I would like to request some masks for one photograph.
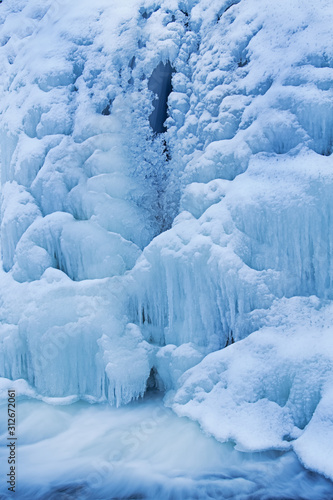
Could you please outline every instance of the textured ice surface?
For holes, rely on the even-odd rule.
[[[119,405],[143,395],[146,389],[146,382],[150,373],[149,359],[151,347],[144,340],[137,325],[126,324],[126,318],[123,306],[124,288],[117,280],[105,280],[86,281],[78,283],[70,280],[63,272],[49,268],[44,274],[42,278],[31,283],[15,283],[10,276],[2,275],[2,285],[5,291],[1,310],[6,312],[6,318],[2,319],[0,342],[1,347],[0,356],[1,376],[11,379],[26,379],[36,390],[36,394],[43,396],[81,398],[96,401],[103,401],[107,399],[113,404]]]
[[[62,398],[56,401],[107,401],[118,406],[144,395],[147,386],[171,391],[167,400],[179,414],[187,415],[220,440],[235,440],[240,448],[250,450],[285,449],[291,446],[307,467],[333,477],[327,436],[332,433],[332,334],[331,321],[332,279],[332,182],[333,98],[332,7],[327,0],[304,4],[301,0],[179,1],[127,1],[123,6],[104,0],[80,2],[80,10],[70,1],[8,0],[0,5],[0,46],[1,246],[3,266],[0,276],[0,376],[7,380],[20,380],[18,390],[37,398]]]

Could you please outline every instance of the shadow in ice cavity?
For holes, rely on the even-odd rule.
[[[155,133],[162,133],[166,131],[164,124],[167,117],[167,106],[168,97],[172,90],[172,86],[171,82],[172,74],[175,71],[172,67],[169,61],[165,64],[160,62],[153,72],[149,79],[148,85],[148,89],[152,91],[155,95],[153,102],[154,109],[149,118],[150,125]]]

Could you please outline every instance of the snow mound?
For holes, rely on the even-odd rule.
[[[239,450],[254,451],[273,449],[287,450],[293,448],[305,466],[324,474],[333,479],[333,469],[329,458],[333,436],[333,401],[332,384],[333,380],[332,365],[333,359],[332,304],[322,305],[316,297],[304,299],[296,298],[278,300],[265,315],[266,326],[253,333],[247,338],[224,349],[210,354],[198,365],[186,372],[179,381],[177,393],[169,395],[169,402],[178,415],[198,420],[204,431],[222,441],[234,440]]]

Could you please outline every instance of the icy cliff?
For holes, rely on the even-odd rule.
[[[305,4],[301,0],[177,1],[145,2],[130,0],[122,6],[105,0],[80,2],[80,11],[72,1],[7,0],[0,5],[0,77],[1,217],[1,246],[0,373],[3,389],[15,379],[19,391],[40,398],[107,400],[118,406],[144,395],[148,387],[169,390],[167,401],[177,413],[198,420],[203,428],[220,440],[233,440],[241,450],[294,449],[306,466],[333,478],[327,442],[333,439],[332,359],[333,203],[331,194],[333,185],[333,63],[332,40],[333,10],[328,0]]]

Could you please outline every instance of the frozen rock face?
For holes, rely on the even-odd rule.
[[[9,379],[25,379],[35,397],[83,398],[120,405],[142,396],[149,386],[169,390],[169,402],[177,412],[199,420],[202,426],[220,440],[232,439],[246,450],[294,447],[306,465],[333,477],[324,438],[313,443],[315,433],[331,432],[332,407],[328,385],[331,378],[332,350],[330,321],[332,292],[333,95],[332,10],[326,0],[306,5],[301,0],[179,1],[145,2],[130,0],[123,6],[104,0],[80,2],[80,10],[70,1],[9,0],[0,6],[1,114],[0,130],[2,199],[1,242],[3,265],[1,288],[0,375]],[[259,437],[256,426],[265,421],[265,429]],[[251,425],[245,425],[241,415],[250,415]]]

